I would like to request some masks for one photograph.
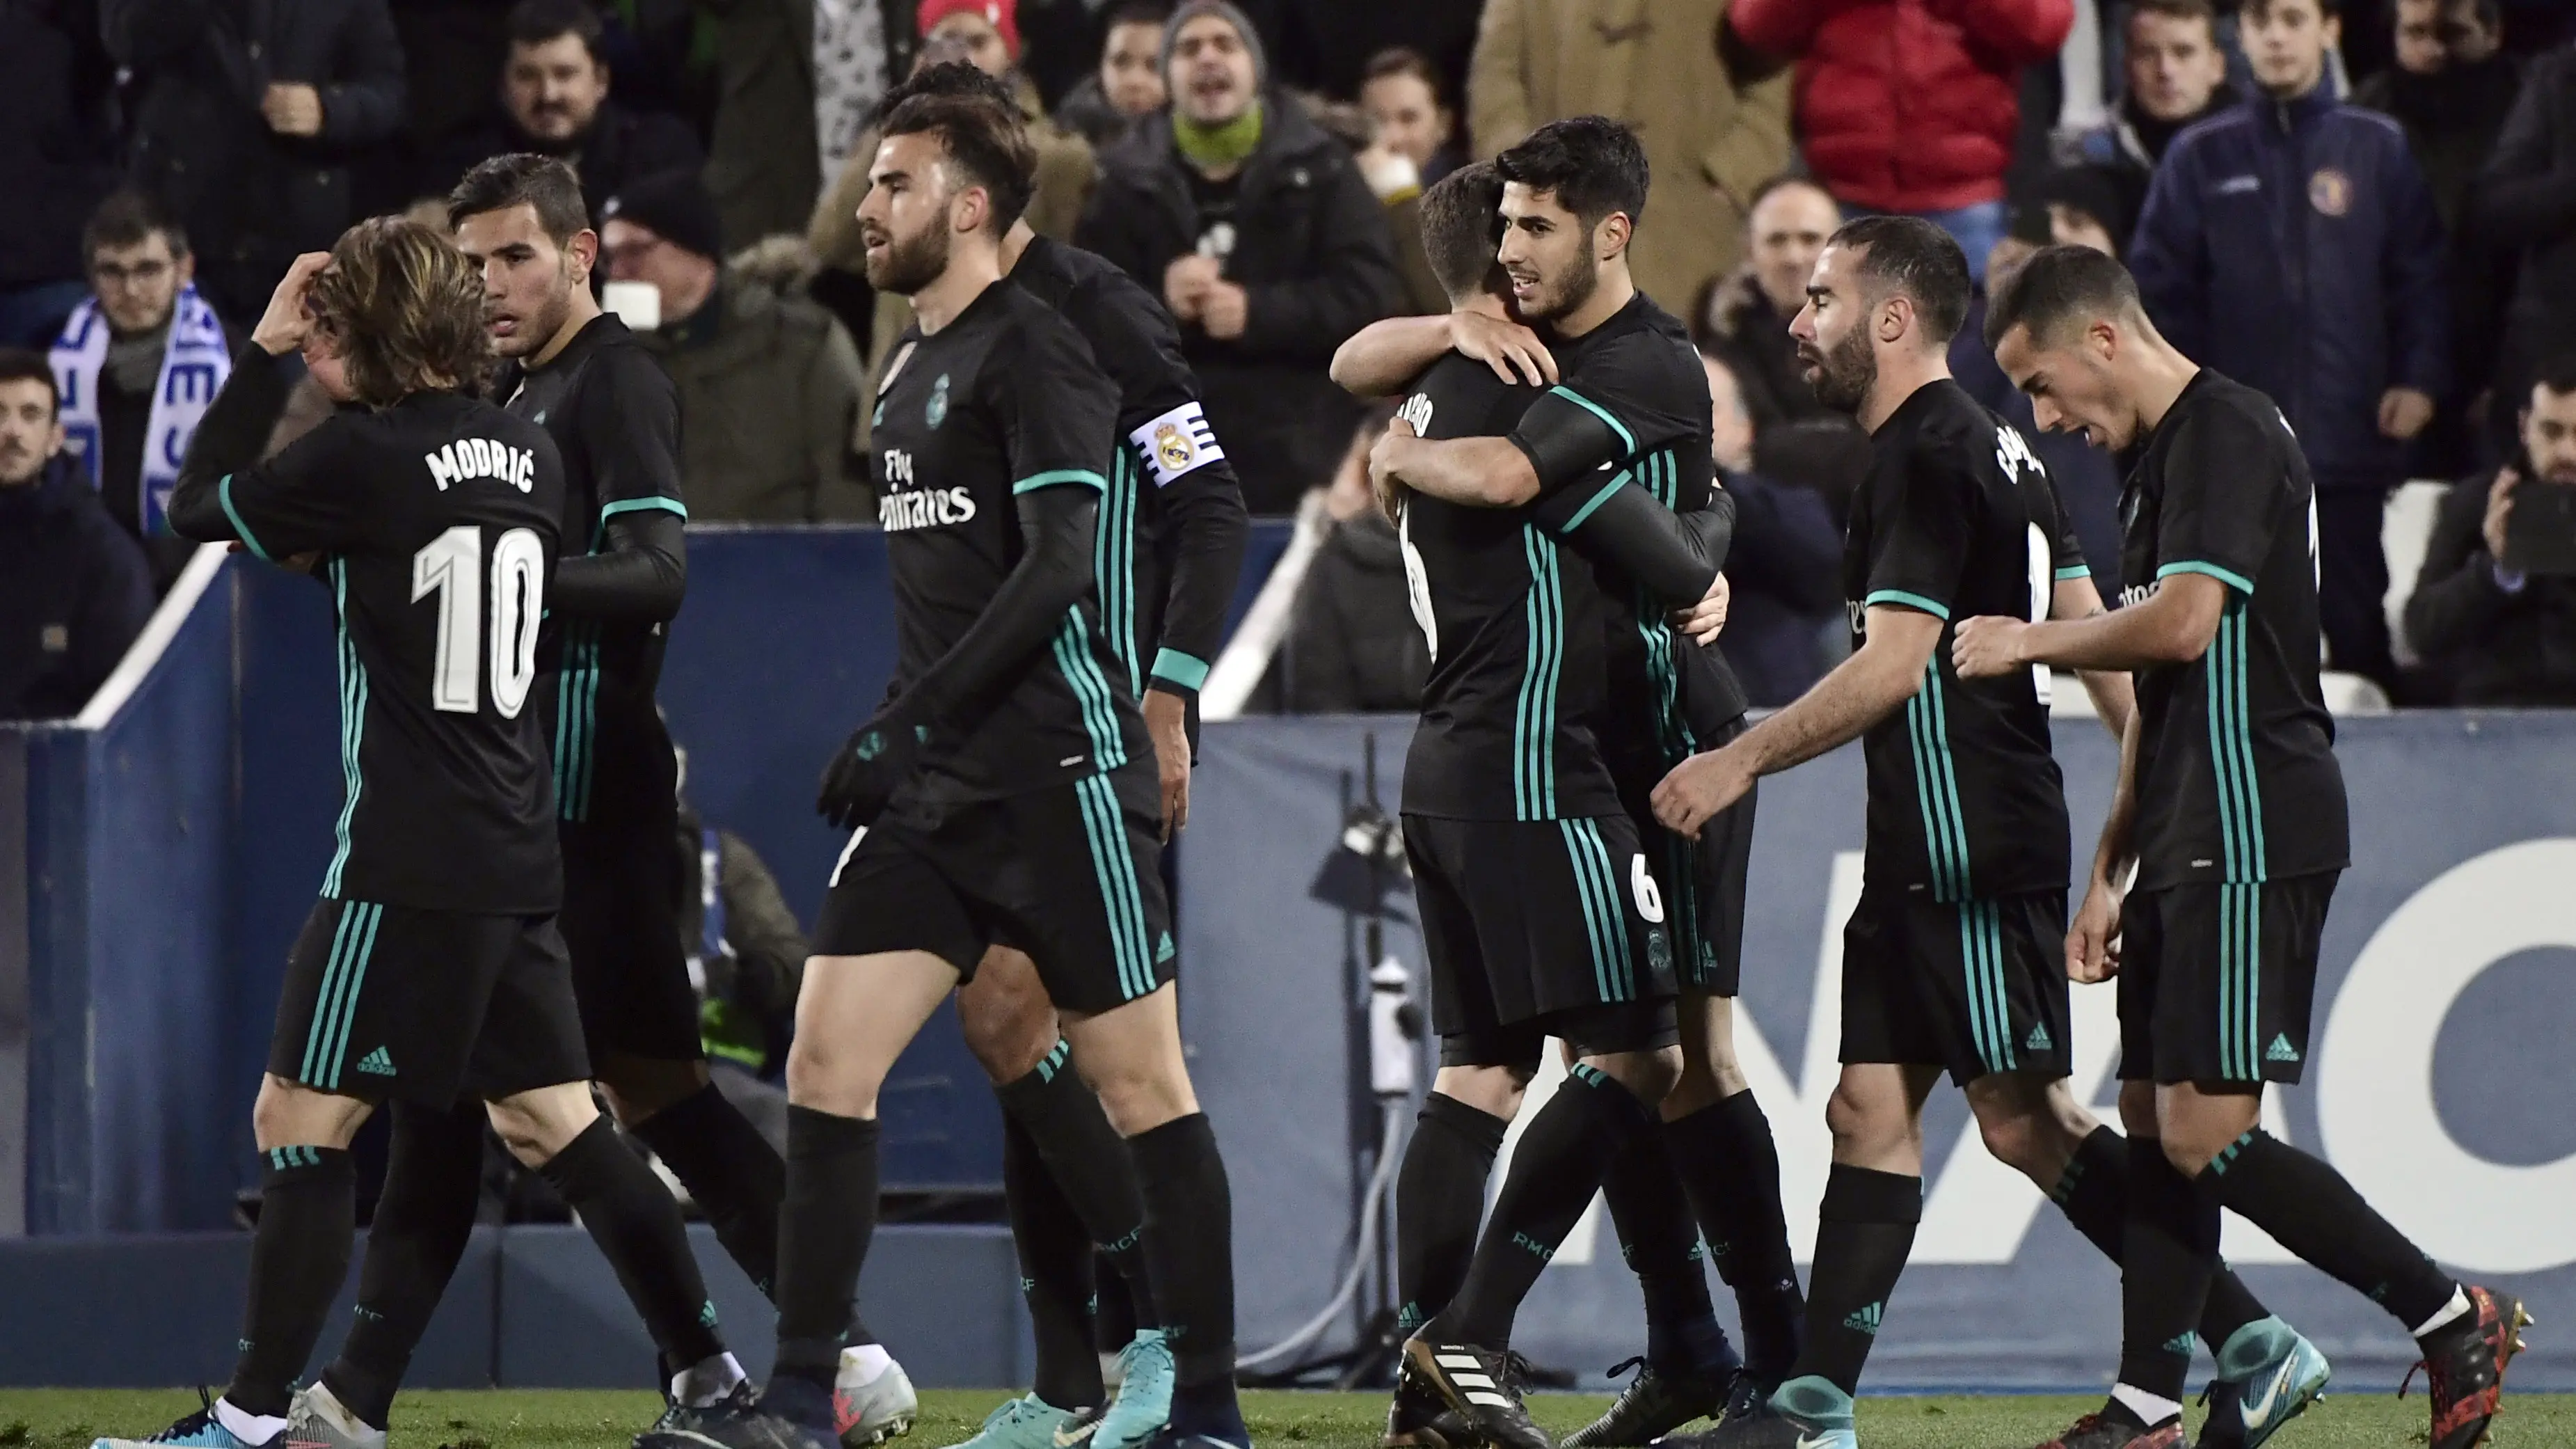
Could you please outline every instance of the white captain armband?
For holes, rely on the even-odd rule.
[[[1133,429],[1128,438],[1139,450],[1157,488],[1164,487],[1206,464],[1222,460],[1226,456],[1204,416],[1199,402],[1192,399]]]

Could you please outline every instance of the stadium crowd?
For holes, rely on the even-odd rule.
[[[879,97],[925,58],[968,60],[1015,86],[1040,142],[1033,227],[1111,258],[1168,304],[1255,514],[1307,513],[1324,535],[1271,674],[1274,708],[1409,709],[1426,668],[1392,531],[1364,503],[1368,417],[1325,376],[1334,348],[1373,319],[1442,308],[1413,220],[1422,187],[1557,117],[1601,112],[1637,127],[1658,181],[1633,254],[1640,287],[1687,319],[1708,363],[1720,472],[1740,508],[1728,645],[1757,704],[1787,701],[1828,668],[1844,634],[1833,560],[1868,443],[1808,390],[1786,331],[1825,235],[1861,212],[1920,214],[1956,236],[1985,284],[2050,242],[2088,244],[2128,260],[2159,326],[2190,354],[2279,398],[2319,481],[2320,569],[2330,662],[2409,704],[2576,704],[2576,578],[2501,563],[2510,530],[2575,529],[2576,381],[2576,22],[2555,0],[1417,0],[370,0],[297,8],[227,0],[0,0],[0,625],[0,718],[76,713],[189,556],[164,517],[178,458],[287,263],[362,216],[424,207],[484,156],[534,149],[574,163],[602,237],[606,294],[678,384],[691,517],[781,523],[869,520],[865,404],[907,310],[865,284],[854,222]],[[2022,424],[2058,484],[2106,597],[2115,573],[2121,464],[2082,437],[2040,434],[1970,321],[1953,364],[1986,404]],[[2446,481],[2407,601],[2390,630],[2388,504],[2409,479]],[[327,403],[309,395],[279,431],[310,425]]]

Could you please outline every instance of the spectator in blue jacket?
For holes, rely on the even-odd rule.
[[[150,615],[153,599],[148,568],[139,546],[107,513],[77,460],[66,453],[53,372],[42,354],[0,348],[0,719],[47,719],[75,715],[115,667]]]
[[[1722,487],[1733,497],[1737,509],[1725,575],[1732,594],[1721,648],[1755,707],[1777,707],[1805,692],[1831,665],[1826,646],[1842,630],[1841,533],[1824,498],[1811,488],[1772,480],[1753,471],[1755,426],[1738,382],[1725,361],[1702,350],[1712,401],[1712,455]]]
[[[2317,482],[2322,615],[2330,666],[2387,681],[2393,673],[2383,602],[2388,583],[2380,530],[2385,495],[2407,475],[2409,442],[2426,428],[2447,385],[2449,284],[2442,223],[2399,124],[2387,116],[2339,103],[2327,78],[2327,52],[2339,40],[2338,0],[2246,0],[2242,34],[2261,95],[2187,131],[2173,143],[2151,187],[2128,261],[2153,320],[2182,352],[2273,397],[2300,439]]]

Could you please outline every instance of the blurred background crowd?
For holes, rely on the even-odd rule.
[[[2127,259],[2161,328],[2190,354],[2276,397],[2318,476],[2320,564],[2330,663],[2400,704],[2576,705],[2576,578],[2503,566],[2510,517],[2576,519],[2576,12],[2561,0],[908,0],[904,0],[0,0],[0,718],[76,713],[188,558],[159,515],[191,429],[286,263],[364,215],[405,210],[442,222],[445,190],[483,156],[536,149],[576,165],[621,303],[679,385],[691,519],[785,524],[871,521],[863,401],[906,311],[867,289],[853,215],[873,146],[867,122],[890,79],[929,59],[967,59],[1016,86],[1040,146],[1034,226],[1115,260],[1169,304],[1255,514],[1297,515],[1311,538],[1258,703],[1301,712],[1408,708],[1428,663],[1407,609],[1395,534],[1366,506],[1365,443],[1382,424],[1325,377],[1334,347],[1372,319],[1439,308],[1411,216],[1422,186],[1558,117],[1601,112],[1638,128],[1655,176],[1633,257],[1639,283],[1699,338],[1713,395],[1715,459],[1738,507],[1727,649],[1760,704],[1787,700],[1829,667],[1841,642],[1841,516],[1869,457],[1865,438],[1808,392],[1785,328],[1826,235],[1861,212],[1918,213],[1950,230],[1987,286],[2046,243],[2089,244]],[[2076,436],[2044,436],[1980,346],[1973,315],[1953,354],[1958,376],[2028,433],[2072,511],[2106,597],[2114,597],[2121,463]]]

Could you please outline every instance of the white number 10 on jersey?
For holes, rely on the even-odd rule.
[[[415,603],[434,592],[439,597],[432,702],[436,711],[478,713],[485,620],[481,529],[465,524],[447,530],[413,556],[411,598]],[[538,626],[543,617],[544,544],[532,530],[518,527],[502,533],[493,546],[490,568],[490,686],[494,707],[505,720],[517,718],[533,683]]]

